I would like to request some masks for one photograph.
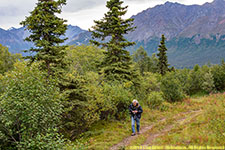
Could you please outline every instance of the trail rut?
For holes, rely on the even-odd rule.
[[[170,118],[161,118],[160,120],[153,124],[149,126],[142,127],[140,131],[140,135],[132,136],[130,136],[124,139],[124,140],[110,148],[110,150],[117,150],[121,148],[129,145],[134,140],[140,136],[141,136],[146,133],[150,130],[156,125],[162,123],[168,119]],[[180,123],[186,120],[187,118],[185,117],[183,117],[176,120],[176,123],[167,125],[160,131],[156,133],[151,134],[150,132],[149,135],[143,145],[143,146],[147,146],[152,144],[152,141],[158,137],[163,135],[168,132],[172,129],[173,129],[175,125]],[[194,113],[188,118],[193,118],[197,116],[201,110],[196,110],[198,111],[193,111],[183,112],[176,115],[172,117],[174,119],[181,115],[189,114]]]

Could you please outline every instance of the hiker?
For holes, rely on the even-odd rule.
[[[136,99],[135,98],[132,102],[132,103],[129,107],[129,111],[131,115],[132,132],[132,136],[134,136],[136,134],[135,131],[135,121],[136,123],[137,134],[139,134],[140,129],[140,125],[141,113],[143,112],[142,108]]]

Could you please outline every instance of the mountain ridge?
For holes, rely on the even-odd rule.
[[[149,8],[131,17],[135,20],[133,25],[137,27],[135,31],[128,34],[126,38],[131,41],[136,42],[135,46],[128,48],[131,53],[140,46],[143,46],[150,55],[157,52],[157,50],[161,35],[164,34],[167,39],[166,41],[166,45],[168,49],[168,59],[170,64],[178,68],[187,67],[192,67],[196,64],[203,65],[209,62],[216,64],[220,63],[225,57],[225,0],[214,0],[213,2],[200,5],[186,5],[175,2],[166,2],[165,4],[157,5],[153,8]],[[91,39],[91,33],[85,30],[79,29],[78,26],[76,30],[73,26],[68,26],[67,36],[69,36],[69,40],[66,41],[65,44],[74,45],[89,44],[89,40]],[[21,34],[16,35],[11,33],[7,37],[12,37],[25,36]],[[2,43],[1,30],[0,31],[0,43],[4,45],[11,45]],[[21,42],[23,44],[28,47],[25,43]],[[17,47],[22,47],[22,45]]]
[[[0,43],[3,45],[8,47],[10,52],[15,53],[22,53],[22,50],[24,50],[28,49],[33,46],[32,43],[24,41],[25,38],[31,34],[23,27],[17,28],[12,27],[6,30],[1,28],[0,29]],[[69,25],[68,24],[68,28],[66,32],[64,37],[66,37],[69,39],[65,41],[65,44],[68,44],[75,37],[83,32],[87,31],[85,30],[84,30],[77,26]]]

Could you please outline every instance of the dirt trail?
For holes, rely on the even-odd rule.
[[[127,146],[134,140],[139,136],[140,136],[150,130],[156,125],[165,121],[166,119],[167,118],[162,118],[156,123],[149,126],[148,126],[141,128],[140,133],[140,135],[132,136],[130,136],[124,139],[124,140],[110,148],[110,150],[117,150],[125,146]],[[178,124],[186,120],[188,118],[184,117],[183,118],[177,119],[175,124],[165,126],[163,130],[158,133],[150,134],[144,143],[145,146],[150,145],[154,139],[165,134],[167,132],[171,130],[175,125],[176,124]],[[192,111],[184,112],[180,113],[175,116],[171,117],[174,119],[176,119],[178,116],[188,114],[195,113],[190,116],[192,118],[193,118],[197,116],[201,110],[196,110],[198,111]]]
[[[126,138],[121,142],[117,144],[110,148],[110,150],[117,150],[121,147],[126,146],[133,140],[135,139],[142,134],[148,131],[154,127],[154,125],[149,125],[151,126],[148,126],[141,128],[140,133],[140,135],[132,136],[130,136]],[[160,120],[158,121],[162,122],[166,120],[167,119],[163,118]]]
[[[176,123],[174,124],[165,126],[165,128],[161,131],[158,133],[151,134],[146,140],[143,145],[146,146],[147,146],[151,145],[154,139],[165,134],[175,127],[176,124],[179,124],[183,122],[188,118],[185,117],[177,120],[176,119]],[[194,111],[190,112],[193,113],[193,112],[195,113],[188,117],[191,119],[197,116],[198,116],[200,111]]]

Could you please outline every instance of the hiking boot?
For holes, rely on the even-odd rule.
[[[135,136],[135,132],[134,134],[133,132],[131,136]]]

